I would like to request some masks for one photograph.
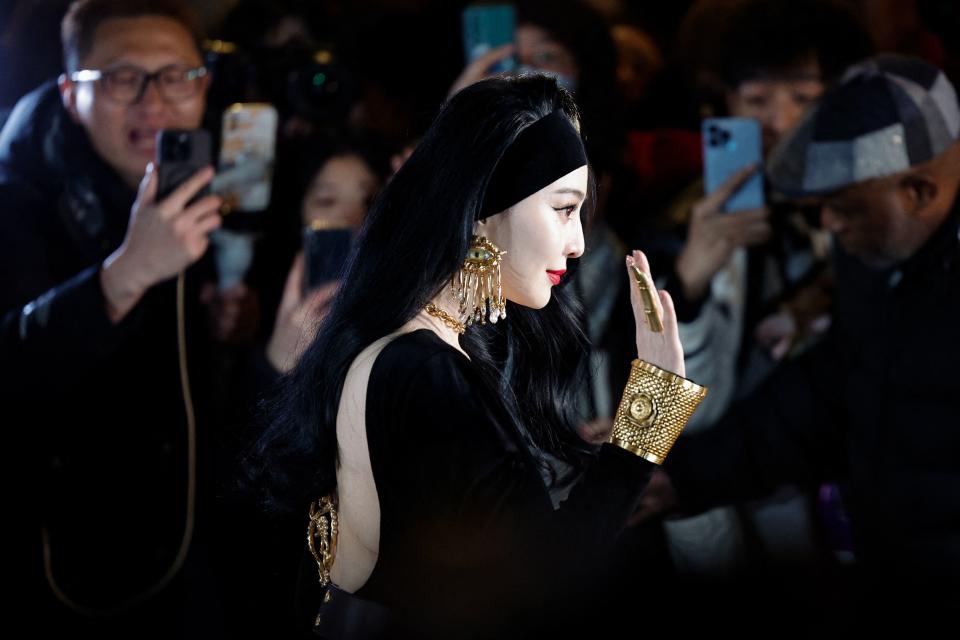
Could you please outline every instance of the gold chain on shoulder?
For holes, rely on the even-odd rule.
[[[466,327],[463,323],[459,322],[455,318],[432,303],[428,303],[425,307],[425,311],[430,315],[439,319],[448,327],[454,330],[461,335],[465,333]]]

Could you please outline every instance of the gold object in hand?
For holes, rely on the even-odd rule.
[[[647,274],[633,264],[632,268],[641,296],[648,325],[652,332],[659,333],[663,331],[663,325],[656,302],[653,296],[653,286]]]

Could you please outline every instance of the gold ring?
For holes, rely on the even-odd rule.
[[[650,283],[648,275],[633,264],[632,268],[642,299],[645,313],[649,327],[652,332],[659,333],[663,331],[663,325],[658,308],[653,297],[653,285]]]

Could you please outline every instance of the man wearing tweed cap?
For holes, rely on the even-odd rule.
[[[680,440],[645,498],[643,509],[648,513],[678,506],[686,512],[766,494],[783,483],[840,482],[850,516],[855,558],[848,592],[856,606],[839,605],[829,613],[849,612],[851,622],[921,627],[960,607],[960,275],[960,113],[954,88],[938,69],[920,60],[882,55],[854,66],[773,152],[767,171],[778,191],[820,202],[822,224],[834,236],[837,285],[834,322],[827,339],[784,367],[712,429]]]

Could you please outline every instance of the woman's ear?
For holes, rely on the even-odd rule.
[[[906,212],[909,216],[920,219],[924,218],[931,205],[936,199],[939,192],[939,187],[935,178],[928,173],[917,172],[919,173],[909,173],[900,180],[900,187],[907,200]]]
[[[58,78],[57,83],[63,106],[71,118],[75,122],[79,122],[79,118],[76,108],[76,93],[78,85],[71,80],[66,74],[61,74]]]
[[[486,231],[488,227],[486,219],[474,221],[473,230],[473,235],[480,236],[486,235]]]

